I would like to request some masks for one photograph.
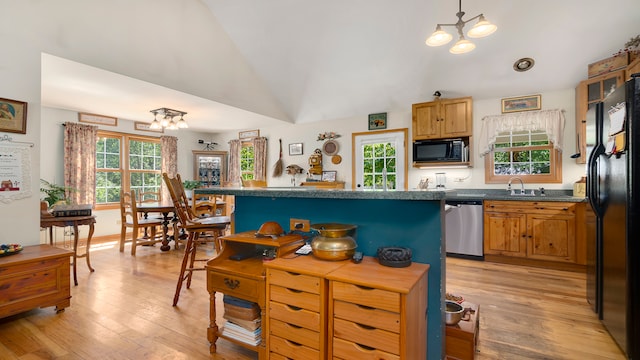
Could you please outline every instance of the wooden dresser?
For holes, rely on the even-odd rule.
[[[39,307],[55,306],[58,313],[70,305],[70,257],[74,252],[48,245],[25,246],[20,253],[13,255],[0,257],[0,318],[2,318]]]
[[[360,265],[349,261],[323,261],[308,255],[295,258],[280,258],[266,264],[267,269],[268,325],[267,347],[270,359],[341,359],[345,360],[356,359],[398,360],[403,359],[427,359],[426,345],[427,277],[429,265],[416,263],[406,268],[391,268],[380,265],[375,258],[365,257]]]
[[[260,238],[255,236],[255,230],[221,237],[224,242],[224,248],[220,255],[208,261],[206,266],[207,278],[207,288],[210,295],[210,325],[207,333],[210,344],[210,352],[216,352],[216,342],[218,338],[223,338],[234,343],[257,352],[260,360],[266,359],[265,331],[263,327],[261,343],[255,346],[223,334],[223,328],[219,328],[216,322],[216,311],[215,294],[219,292],[252,302],[257,303],[261,311],[261,325],[265,326],[266,318],[265,269],[263,265],[263,254],[277,258],[292,252],[299,247],[303,245],[304,241],[300,235],[287,235],[278,237],[274,239],[267,237]],[[246,254],[250,256],[241,260],[233,260],[234,255]]]
[[[310,255],[291,258],[280,258],[264,264],[267,269],[267,323],[263,331],[267,331],[267,349],[270,359],[326,359],[328,350],[328,339],[327,335],[328,319],[328,281],[325,277],[330,272],[344,265],[347,261],[325,261],[317,259]]]
[[[365,257],[361,264],[349,262],[327,275],[329,281],[329,331],[330,337],[329,358],[340,359],[427,359],[426,333],[427,323],[427,277],[429,265],[416,263],[404,268],[394,268],[381,266],[375,258]]]

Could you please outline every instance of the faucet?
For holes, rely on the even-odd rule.
[[[511,192],[511,195],[515,195],[515,190],[512,189],[511,185],[513,180],[517,180],[520,182],[521,186],[520,194],[525,194],[525,190],[523,181],[521,178],[517,177],[511,177],[508,182],[508,186],[507,190]]]

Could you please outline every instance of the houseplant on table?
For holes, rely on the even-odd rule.
[[[40,191],[46,195],[42,200],[47,202],[49,208],[58,203],[63,203],[68,204],[69,200],[66,196],[67,193],[76,191],[78,190],[68,187],[62,186],[55,184],[49,182],[41,178],[41,184]]]
[[[185,190],[185,192],[188,198],[192,198],[193,196],[193,190],[198,188],[202,185],[199,181],[193,180],[184,180],[183,182],[183,186]]]

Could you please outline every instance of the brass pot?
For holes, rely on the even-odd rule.
[[[319,259],[335,261],[350,259],[354,254],[357,247],[356,241],[351,237],[355,232],[356,226],[354,225],[331,223],[314,224],[310,227],[321,234],[315,237],[311,242],[312,254]]]

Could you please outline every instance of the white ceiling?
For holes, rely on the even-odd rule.
[[[409,111],[411,103],[430,101],[434,91],[439,90],[444,97],[472,96],[481,99],[523,95],[572,88],[586,76],[588,64],[610,56],[624,46],[625,42],[639,33],[640,2],[636,0],[587,1],[581,0],[544,0],[532,1],[494,0],[467,0],[461,4],[466,19],[481,13],[498,27],[497,33],[485,38],[471,40],[478,46],[472,53],[454,56],[447,51],[450,45],[434,48],[426,46],[423,41],[435,28],[436,23],[455,23],[459,2],[450,0],[333,0],[317,1],[293,0],[246,1],[202,0],[212,13],[211,20],[218,23],[246,62],[265,85],[284,115],[268,116],[245,109],[256,109],[250,106],[231,106],[223,99],[199,97],[57,57],[44,54],[42,66],[42,103],[46,106],[103,114],[138,121],[152,121],[150,110],[157,107],[169,107],[188,112],[185,117],[192,129],[212,132],[265,127],[280,122],[303,123],[364,116],[378,112]],[[512,64],[521,57],[533,57],[536,63],[532,70],[522,73],[514,72]],[[226,65],[223,59],[216,59],[218,66],[234,66],[232,58]],[[455,27],[444,27],[447,31],[455,35]],[[187,64],[180,72],[190,71]],[[158,104],[149,108],[140,104]],[[241,99],[247,104],[252,99]]]

